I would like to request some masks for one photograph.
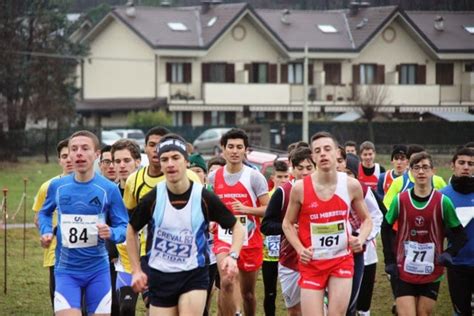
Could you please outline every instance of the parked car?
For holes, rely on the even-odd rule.
[[[204,155],[218,155],[221,153],[220,140],[223,134],[230,130],[230,128],[212,128],[206,130],[196,138],[196,139],[193,143],[194,151]]]
[[[101,135],[101,146],[110,145],[114,144],[117,140],[121,139],[121,136],[118,134],[112,131],[102,130]]]
[[[110,131],[112,131],[118,134],[122,138],[123,138],[131,139],[137,142],[140,147],[141,150],[144,151],[145,145],[145,135],[142,130],[138,129],[114,129]]]
[[[253,150],[247,154],[247,162],[252,165],[260,171],[265,177],[268,183],[269,191],[273,189],[274,185],[272,178],[274,168],[273,164],[275,160],[281,160],[288,163],[288,157],[284,154],[279,154],[270,152],[266,152]]]

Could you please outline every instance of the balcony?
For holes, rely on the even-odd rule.
[[[290,104],[290,85],[286,84],[260,84],[218,83],[205,83],[203,90],[204,99],[206,104],[214,104],[218,105],[225,104],[262,105],[286,105]]]

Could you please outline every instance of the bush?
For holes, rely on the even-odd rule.
[[[141,111],[139,112],[131,112],[128,116],[128,120],[129,126],[133,127],[138,128],[153,126],[159,125],[164,126],[171,126],[173,122],[171,113],[168,113],[164,111]]]

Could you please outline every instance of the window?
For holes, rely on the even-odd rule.
[[[317,27],[324,33],[336,33],[337,31],[337,30],[334,26],[330,25],[328,25],[318,24]]]
[[[291,63],[293,64],[288,64],[288,83],[293,84],[302,84],[303,82],[303,64],[299,63]]]
[[[252,63],[253,69],[253,81],[251,82],[258,83],[267,83],[268,81],[268,64],[264,63],[254,63],[253,65]]]
[[[474,72],[474,63],[465,63],[465,66],[464,71],[467,72]]]
[[[184,68],[182,63],[175,63],[171,64],[171,82],[176,83],[180,83],[184,82]]]
[[[436,84],[441,85],[453,85],[453,72],[454,70],[453,63],[437,63],[436,66]]]
[[[222,63],[211,63],[213,64],[209,64],[209,82],[226,82],[226,64]]]
[[[168,22],[167,24],[170,29],[174,31],[188,31],[188,30],[187,26],[180,22]]]
[[[376,65],[372,64],[360,64],[360,84],[373,84],[375,83],[376,69]]]
[[[323,66],[325,74],[325,84],[328,85],[337,85],[341,84],[341,64],[339,63],[324,63],[324,66]]]
[[[399,84],[411,85],[417,83],[416,77],[417,69],[417,65],[413,64],[402,64],[401,66],[400,64],[399,80]]]

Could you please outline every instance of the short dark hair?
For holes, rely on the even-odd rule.
[[[349,140],[350,141],[346,141],[344,144],[344,148],[347,146],[349,146],[357,148],[357,143],[355,141]]]
[[[136,159],[141,159],[140,150],[140,148],[136,141],[129,139],[121,139],[117,141],[111,146],[111,153],[113,158],[115,153],[115,152],[119,150],[123,150],[125,149],[129,150],[130,153],[133,159],[138,160]]]
[[[111,152],[112,146],[110,145],[106,145],[102,147],[100,151],[100,160],[102,160],[103,156],[103,154],[107,152]]]
[[[275,160],[273,164],[274,168],[274,171],[283,172],[288,172],[288,165],[285,161],[279,160]]]
[[[473,149],[474,147],[474,141],[472,141],[467,143],[463,146],[465,147]]]
[[[311,138],[311,148],[313,143],[313,142],[321,138],[328,138],[332,139],[334,143],[336,148],[338,148],[339,144],[339,143],[335,137],[330,133],[326,131],[322,131],[315,133]]]
[[[315,167],[316,165],[312,158],[312,153],[310,148],[306,147],[301,147],[292,151],[290,159],[293,166],[294,167],[300,164],[302,161],[307,160],[311,162]]]
[[[236,128],[232,128],[232,129],[225,133],[221,138],[220,142],[221,146],[226,147],[227,143],[229,139],[242,139],[244,143],[245,148],[249,148],[249,141],[248,136],[244,130],[242,129]]]
[[[413,154],[425,151],[424,147],[418,144],[411,144],[409,145],[408,146],[407,155],[407,159],[410,159]]]
[[[453,156],[452,161],[453,165],[455,163],[459,156],[466,156],[473,157],[474,155],[474,150],[468,147],[465,147],[458,149]]]
[[[359,150],[359,152],[362,153],[362,151],[367,150],[371,150],[375,151],[375,146],[373,142],[369,141],[365,141],[360,145]]]
[[[433,167],[433,161],[431,155],[424,151],[413,154],[410,158],[410,160],[409,164],[410,168],[411,168],[422,160],[426,159],[430,161],[430,166]]]
[[[93,133],[87,130],[81,130],[72,134],[69,138],[69,140],[71,140],[76,137],[82,136],[90,138],[92,141],[94,146],[94,150],[98,150],[100,147],[100,145],[98,137]]]
[[[145,144],[147,144],[150,136],[153,135],[165,136],[166,135],[170,133],[170,132],[167,128],[159,126],[155,126],[147,131],[145,138]]]
[[[340,149],[341,157],[345,160],[347,159],[347,155],[344,147],[340,145],[338,147],[339,151]]]
[[[223,157],[219,156],[216,156],[208,160],[207,166],[208,170],[214,165],[224,166],[226,165],[226,161]]]
[[[56,147],[57,154],[58,158],[60,158],[61,152],[63,148],[68,148],[69,138],[67,138],[58,142],[57,146]]]

